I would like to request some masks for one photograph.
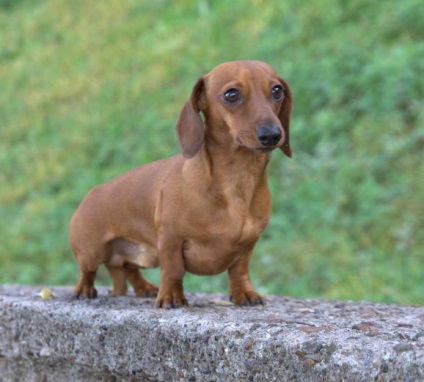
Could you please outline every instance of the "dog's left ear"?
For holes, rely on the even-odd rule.
[[[289,129],[290,125],[290,117],[293,105],[292,96],[290,88],[286,81],[280,78],[281,83],[283,84],[284,90],[284,99],[279,112],[278,116],[283,128],[285,135],[285,139],[283,145],[281,149],[287,157],[291,157],[292,153],[290,145],[290,133]]]
[[[178,140],[182,153],[185,158],[192,158],[200,149],[204,141],[205,130],[205,126],[200,115],[199,104],[204,91],[204,81],[203,77],[198,79],[193,88],[191,96],[182,109],[176,126]]]

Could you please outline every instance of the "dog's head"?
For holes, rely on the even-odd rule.
[[[217,141],[230,137],[233,142],[242,147],[259,152],[268,152],[278,147],[290,158],[292,154],[289,139],[289,125],[292,106],[292,98],[289,86],[268,64],[258,61],[235,61],[219,65],[206,75],[198,79],[193,88],[190,100],[184,105],[177,123],[177,133],[179,142],[183,155],[187,158],[192,158],[199,150],[206,138]],[[204,114],[205,122],[201,119],[200,112]]]

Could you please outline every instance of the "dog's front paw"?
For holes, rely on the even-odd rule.
[[[183,293],[181,292],[161,292],[159,289],[159,294],[156,299],[154,305],[155,308],[165,308],[163,309],[179,308],[184,306],[188,306],[188,303]]]
[[[264,305],[265,303],[265,299],[259,294],[256,291],[252,290],[248,291],[240,290],[233,292],[230,296],[230,301],[231,301],[236,305],[245,306]]]

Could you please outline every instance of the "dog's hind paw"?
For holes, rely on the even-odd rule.
[[[145,282],[147,283],[142,287],[135,287],[134,290],[136,296],[141,297],[156,297],[158,294],[159,288],[157,285]]]
[[[97,297],[97,290],[93,287],[85,287],[80,290],[74,290],[73,294],[74,298],[78,299],[83,298],[93,299]]]

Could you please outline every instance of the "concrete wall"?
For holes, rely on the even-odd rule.
[[[152,300],[132,297],[108,297],[106,289],[100,289],[98,299],[77,301],[70,299],[70,288],[53,287],[55,298],[42,301],[37,295],[41,288],[17,286],[0,286],[0,381],[187,381],[419,381],[424,381],[424,307],[292,299],[280,297],[269,297],[266,307],[242,308],[229,304],[225,296],[215,295],[187,294],[191,307],[175,310],[152,310]]]

